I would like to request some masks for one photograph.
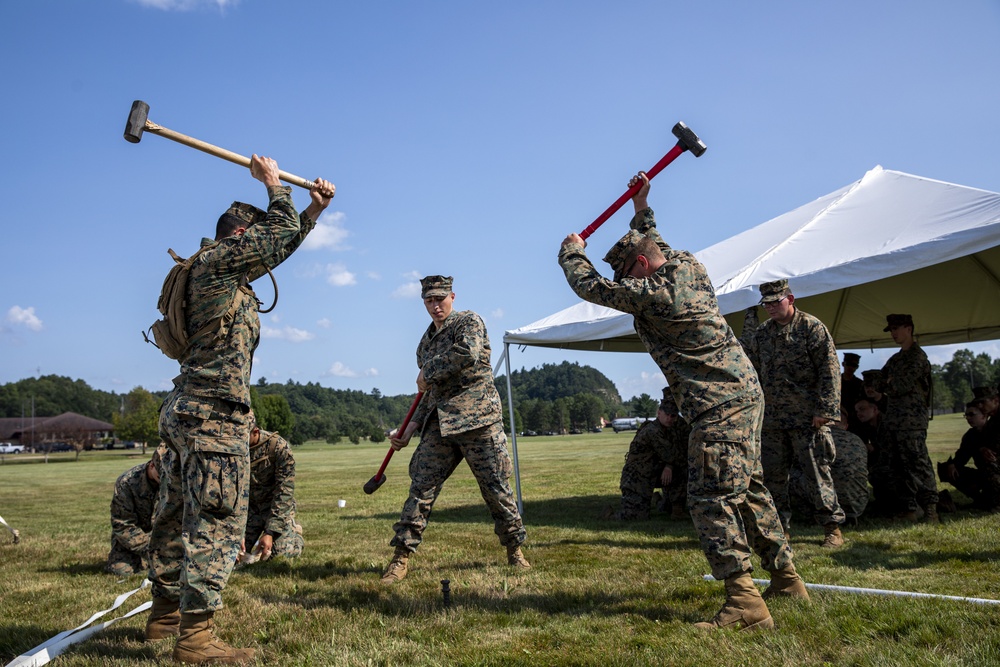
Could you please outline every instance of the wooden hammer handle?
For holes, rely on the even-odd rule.
[[[153,133],[163,137],[242,166],[249,168],[251,163],[250,158],[188,136],[158,125],[146,119],[144,131]],[[315,183],[294,174],[279,170],[279,178],[285,182],[312,191]]]

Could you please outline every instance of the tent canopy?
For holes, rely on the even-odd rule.
[[[988,340],[1000,337],[1000,194],[874,167],[858,181],[695,254],[705,266],[715,286],[720,308],[738,334],[742,328],[743,310],[759,301],[758,285],[787,277],[798,306],[822,320],[829,328],[839,349],[893,347],[892,339],[882,331],[887,313],[911,313],[922,346]],[[633,328],[631,315],[583,302],[504,335],[504,343],[585,350],[646,352]]]

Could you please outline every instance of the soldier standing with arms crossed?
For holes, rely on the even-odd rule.
[[[688,252],[671,249],[657,233],[653,211],[647,206],[648,179],[642,171],[629,184],[644,183],[632,198],[635,210],[628,233],[617,242],[604,258],[614,269],[614,281],[602,277],[587,258],[583,239],[573,232],[563,241],[558,258],[571,288],[584,300],[632,314],[636,331],[665,376],[681,411],[690,419],[688,507],[714,578],[725,581],[726,601],[711,621],[695,624],[701,629],[762,629],[775,627],[768,609],[751,578],[751,549],[760,555],[763,567],[773,575],[765,596],[782,595],[807,599],[808,594],[792,563],[792,553],[771,498],[762,480],[759,435],[763,408],[759,381],[738,340],[720,313],[713,286],[703,266]]]
[[[270,202],[266,212],[236,201],[218,220],[215,240],[202,239],[202,247],[209,246],[191,268],[186,293],[186,328],[192,337],[188,350],[180,357],[181,371],[161,409],[159,429],[168,449],[162,460],[160,502],[153,524],[149,547],[153,602],[145,633],[147,641],[177,636],[173,659],[190,664],[241,664],[253,658],[253,650],[234,648],[214,635],[213,614],[223,607],[222,594],[239,552],[247,517],[250,480],[248,454],[251,363],[260,336],[259,303],[248,284],[285,260],[302,242],[332,198],[335,186],[319,178],[311,191],[311,203],[301,216],[296,213],[289,187],[280,185],[278,165],[272,158],[252,156],[250,174],[265,184]]]
[[[764,481],[773,498],[786,533],[790,530],[792,512],[788,489],[789,472],[797,462],[813,512],[813,518],[824,527],[825,536],[822,547],[835,548],[844,545],[840,527],[846,518],[838,502],[830,470],[835,457],[835,447],[828,423],[839,421],[841,399],[839,365],[832,337],[824,324],[817,318],[797,308],[787,280],[782,279],[760,285],[761,301],[770,319],[757,327],[757,307],[747,308],[741,341],[759,376],[765,400],[761,446]]]
[[[408,559],[420,544],[433,506],[445,482],[464,458],[475,476],[495,524],[495,532],[506,549],[508,564],[521,568],[531,568],[520,548],[526,534],[509,481],[513,468],[502,423],[501,401],[494,384],[490,360],[491,349],[484,322],[474,311],[453,311],[452,277],[436,275],[421,279],[423,302],[432,322],[420,340],[417,350],[417,387],[424,395],[419,407],[404,432],[390,437],[392,449],[398,450],[406,447],[417,428],[421,429],[420,443],[411,458],[409,468],[411,487],[389,545],[395,547],[394,554],[381,579],[381,583],[390,584],[403,580],[408,571]]]

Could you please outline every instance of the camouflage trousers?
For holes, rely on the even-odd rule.
[[[293,518],[285,524],[281,533],[273,542],[271,558],[282,556],[288,558],[298,557],[304,549],[304,540],[301,526]],[[250,552],[264,531],[267,522],[270,517],[268,513],[250,513],[247,522],[245,537],[246,550]]]
[[[825,426],[819,429],[807,428],[785,429],[764,429],[761,438],[761,458],[764,482],[770,493],[781,518],[783,527],[787,531],[791,523],[792,509],[789,494],[789,475],[794,465],[802,472],[802,481],[813,519],[821,525],[845,522],[845,513],[839,504],[830,469],[831,464],[835,459],[835,448],[829,428]]]
[[[912,511],[938,502],[938,497],[936,476],[930,460],[926,443],[926,430],[896,430],[888,429],[885,438],[885,452],[888,458],[890,485],[893,492],[897,511]]]
[[[855,519],[861,516],[867,507],[870,497],[868,478],[867,457],[853,460],[849,457],[843,456],[838,452],[837,458],[830,468],[831,475],[839,503],[847,518]],[[793,466],[789,476],[788,489],[793,515],[809,516],[813,511],[806,477],[798,466]]]
[[[219,399],[184,395],[176,390],[168,396],[161,409],[159,426],[161,438],[169,447],[161,462],[161,477],[157,510],[154,516],[148,554],[153,596],[179,601],[182,613],[203,613],[223,608],[221,595],[236,562],[245,528],[249,498],[249,429],[243,406]]]
[[[666,463],[653,447],[646,446],[634,439],[625,458],[625,463],[621,472],[620,485],[622,499],[618,517],[623,520],[637,520],[650,518],[650,507],[654,489],[661,487],[661,475]],[[672,483],[662,489],[668,512],[671,504],[678,503],[682,506],[686,504],[687,488],[687,468],[681,465],[680,469],[673,469]]]
[[[714,577],[718,580],[753,570],[750,560],[751,547],[760,557],[765,570],[772,571],[786,567],[792,563],[792,550],[787,541],[771,497],[763,482],[760,458],[760,432],[763,409],[762,403],[754,398],[746,397],[729,402],[700,414],[693,423],[688,450],[688,504],[694,525]]]
[[[105,571],[120,577],[125,577],[133,574],[147,572],[148,566],[144,554],[129,550],[120,545],[117,541],[113,541],[111,549],[108,556]]]
[[[524,542],[526,534],[509,481],[513,468],[501,422],[451,436],[442,437],[437,419],[433,415],[424,428],[420,442],[412,456],[409,465],[411,484],[408,497],[404,504],[400,519],[393,527],[395,535],[390,542],[390,546],[402,546],[412,552],[419,546],[433,506],[445,482],[464,458],[475,477],[494,522],[494,530],[503,546],[517,546]]]

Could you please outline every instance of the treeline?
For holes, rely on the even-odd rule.
[[[514,402],[515,429],[519,432],[527,431],[560,433],[575,430],[584,431],[620,416],[655,416],[658,400],[644,394],[624,403],[614,384],[596,368],[563,361],[561,364],[545,364],[540,367],[528,370],[512,371],[511,380]],[[510,431],[506,378],[505,374],[496,378],[495,383],[504,403],[504,426]]]
[[[1000,358],[993,359],[986,353],[975,354],[965,348],[955,352],[951,360],[943,365],[932,365],[932,373],[934,385],[933,398],[935,411],[944,412],[962,412],[965,404],[973,399],[973,387],[986,386],[996,387],[1000,381]]]
[[[331,389],[315,383],[271,383],[261,377],[252,388],[252,403],[263,428],[279,431],[294,444],[316,439],[334,443],[344,440],[357,444],[362,439],[384,442],[386,432],[400,425],[415,395],[383,396],[376,387],[369,391]],[[654,417],[660,397],[645,394],[623,401],[613,383],[597,369],[576,363],[565,362],[512,372],[515,428],[519,431],[558,432],[585,430],[616,417]],[[93,389],[84,381],[51,374],[0,385],[0,417],[10,417],[55,416],[69,411],[115,424],[117,438],[131,439],[118,432],[119,428],[145,441],[145,433],[155,433],[156,411],[167,392],[149,392],[139,387],[124,394]],[[996,386],[1000,380],[1000,360],[962,348],[945,364],[932,366],[935,411],[943,412],[962,411],[978,386]],[[494,380],[504,403],[503,418],[506,429],[510,430],[506,376]]]

